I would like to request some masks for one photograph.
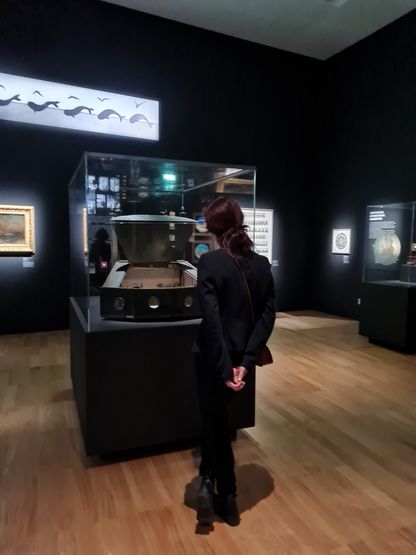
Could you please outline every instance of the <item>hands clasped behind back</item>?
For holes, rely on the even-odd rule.
[[[241,366],[233,368],[233,380],[229,380],[225,381],[225,385],[234,391],[238,392],[244,387],[246,382],[243,380],[247,373],[247,368]]]

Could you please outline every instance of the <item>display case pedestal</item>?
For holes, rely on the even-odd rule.
[[[89,327],[74,297],[70,301],[71,374],[76,402],[87,455],[102,455],[126,450],[166,446],[172,443],[197,439],[200,435],[201,427],[191,349],[200,320],[143,323],[135,322],[119,322],[103,320],[99,314],[99,297],[89,297]],[[254,426],[255,416],[255,372],[246,379],[247,386],[234,397],[230,406],[230,428],[234,430]]]
[[[416,267],[415,265],[411,265],[403,264],[400,268],[400,281],[410,283],[412,283],[416,285]]]
[[[361,310],[359,330],[360,334],[368,337],[371,341],[409,353],[416,353],[416,285],[392,280],[388,281],[364,283],[361,304]]]

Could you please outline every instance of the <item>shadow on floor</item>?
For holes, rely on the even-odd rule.
[[[268,497],[274,491],[274,481],[267,469],[260,465],[256,464],[245,464],[236,467],[235,471],[237,480],[238,497],[237,500],[239,509],[241,514],[248,510],[250,510],[262,500]],[[197,495],[200,483],[200,476],[195,476],[190,483],[186,484],[184,496],[184,504],[188,507],[196,511],[196,507]],[[206,534],[213,530],[212,526],[207,529],[198,525],[195,531],[200,534]],[[216,522],[221,522],[221,519],[216,518]]]

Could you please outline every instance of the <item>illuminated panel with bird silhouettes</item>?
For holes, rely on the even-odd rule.
[[[159,101],[136,96],[131,96],[45,81],[24,77],[0,73],[0,119],[4,120],[107,134],[158,141],[159,137]]]

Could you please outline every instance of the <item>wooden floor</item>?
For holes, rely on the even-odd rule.
[[[357,323],[314,313],[281,314],[270,344],[277,363],[258,370],[257,427],[240,434],[235,446],[242,524],[236,529],[217,521],[209,534],[195,534],[196,449],[110,464],[98,465],[84,456],[69,377],[67,331],[0,337],[0,555],[84,555],[308,554],[390,554],[416,554],[416,357],[403,355],[370,344],[357,334]]]

